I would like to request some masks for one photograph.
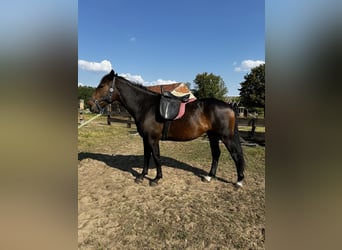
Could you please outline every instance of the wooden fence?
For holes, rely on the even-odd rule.
[[[111,122],[116,122],[125,123],[127,124],[127,128],[131,128],[131,124],[134,122],[131,115],[128,112],[125,108],[118,103],[113,103],[112,105],[108,105],[107,108],[107,124],[111,126]]]
[[[250,130],[244,131],[246,130],[240,130],[239,128],[239,133],[242,138],[247,141],[249,141],[257,143],[261,145],[265,145],[265,132],[256,132],[256,127],[264,127],[265,129],[265,119],[263,118],[249,118],[239,117],[238,120],[238,125],[241,126],[245,126],[250,127]]]

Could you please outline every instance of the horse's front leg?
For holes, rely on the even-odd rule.
[[[162,177],[162,173],[161,164],[160,155],[159,140],[153,140],[151,143],[152,155],[156,165],[157,171],[156,177],[152,180],[150,182],[150,186],[155,186],[159,183],[158,182]]]
[[[148,174],[149,163],[151,156],[152,151],[150,146],[146,139],[143,139],[144,145],[144,164],[143,169],[141,174],[136,177],[135,181],[136,183],[140,183],[143,182],[144,177]]]

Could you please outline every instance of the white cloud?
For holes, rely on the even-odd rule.
[[[245,60],[241,62],[240,66],[234,68],[234,71],[238,72],[245,71],[249,71],[253,68],[259,66],[261,64],[265,64],[265,61],[257,60],[253,61],[255,60]],[[234,62],[233,65],[236,65],[236,62]]]
[[[167,80],[159,79],[155,81],[149,83],[149,85],[163,85],[175,83],[178,81],[171,80]]]
[[[149,82],[144,80],[141,75],[134,75],[130,73],[119,73],[119,76],[123,77],[126,79],[135,83],[138,83],[146,86],[161,85],[176,83],[177,81],[172,80],[168,80],[158,79],[155,81]],[[79,82],[78,81],[78,86],[86,86],[86,84]],[[83,60],[79,60],[79,64],[80,66],[80,61],[84,61]],[[108,71],[112,70],[111,69],[111,67],[109,70],[105,70]],[[91,70],[94,71],[96,70]],[[88,68],[87,70],[89,70]]]
[[[131,42],[135,42],[136,41],[136,37],[133,36],[129,38],[130,43]]]
[[[78,60],[78,66],[82,69],[89,71],[100,72],[108,72],[112,69],[112,65],[111,65],[110,61],[106,60],[102,60],[101,62],[91,62],[84,60]]]
[[[133,75],[129,73],[125,73],[121,74],[118,74],[121,76],[125,78],[130,81],[142,84],[145,84],[145,82],[141,76],[139,75]]]
[[[177,81],[172,80],[168,80],[158,79],[155,81],[150,82],[146,81],[141,77],[143,76],[137,75],[133,75],[129,73],[123,73],[119,75],[125,78],[130,81],[141,84],[146,86],[161,85],[176,83]]]

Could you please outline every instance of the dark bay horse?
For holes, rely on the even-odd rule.
[[[142,172],[135,180],[138,183],[142,182],[146,174],[148,174],[149,162],[152,154],[157,170],[157,175],[149,184],[155,186],[162,177],[159,143],[162,137],[162,133],[164,122],[159,113],[159,104],[161,95],[151,91],[141,85],[133,83],[124,78],[119,76],[112,71],[104,76],[93,94],[92,98],[89,102],[91,111],[96,113],[101,112],[106,105],[116,101],[120,102],[128,111],[135,121],[138,133],[143,138],[144,152],[144,164]],[[220,155],[219,140],[224,143],[235,163],[237,172],[237,186],[241,188],[244,177],[244,167],[245,163],[238,132],[236,114],[230,105],[222,101],[212,98],[205,98],[196,100],[187,104],[184,116],[177,120],[172,121],[170,125],[167,140],[174,141],[188,141],[197,138],[203,134],[207,133],[210,143],[212,158],[211,169],[208,176],[204,177],[209,182],[211,177],[215,177]]]

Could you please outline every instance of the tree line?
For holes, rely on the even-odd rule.
[[[262,109],[264,112],[265,106],[265,64],[262,64],[250,70],[252,71],[248,73],[244,76],[244,81],[240,83],[241,87],[239,90],[241,95],[233,101],[236,102],[241,106],[247,107],[250,111],[256,111]],[[216,75],[212,73],[205,72],[197,75],[193,81],[196,86],[191,90],[197,98],[205,98],[212,97],[220,100],[227,101],[227,96],[228,90],[221,76]],[[89,108],[87,102],[91,97],[95,89],[94,87],[86,86],[78,86],[78,99],[85,99],[85,108]],[[191,84],[187,83],[188,87]]]
[[[85,101],[84,106],[85,109],[89,108],[89,106],[87,102],[90,98],[91,99],[93,93],[95,89],[95,87],[85,86],[78,86],[78,100],[83,99]]]

